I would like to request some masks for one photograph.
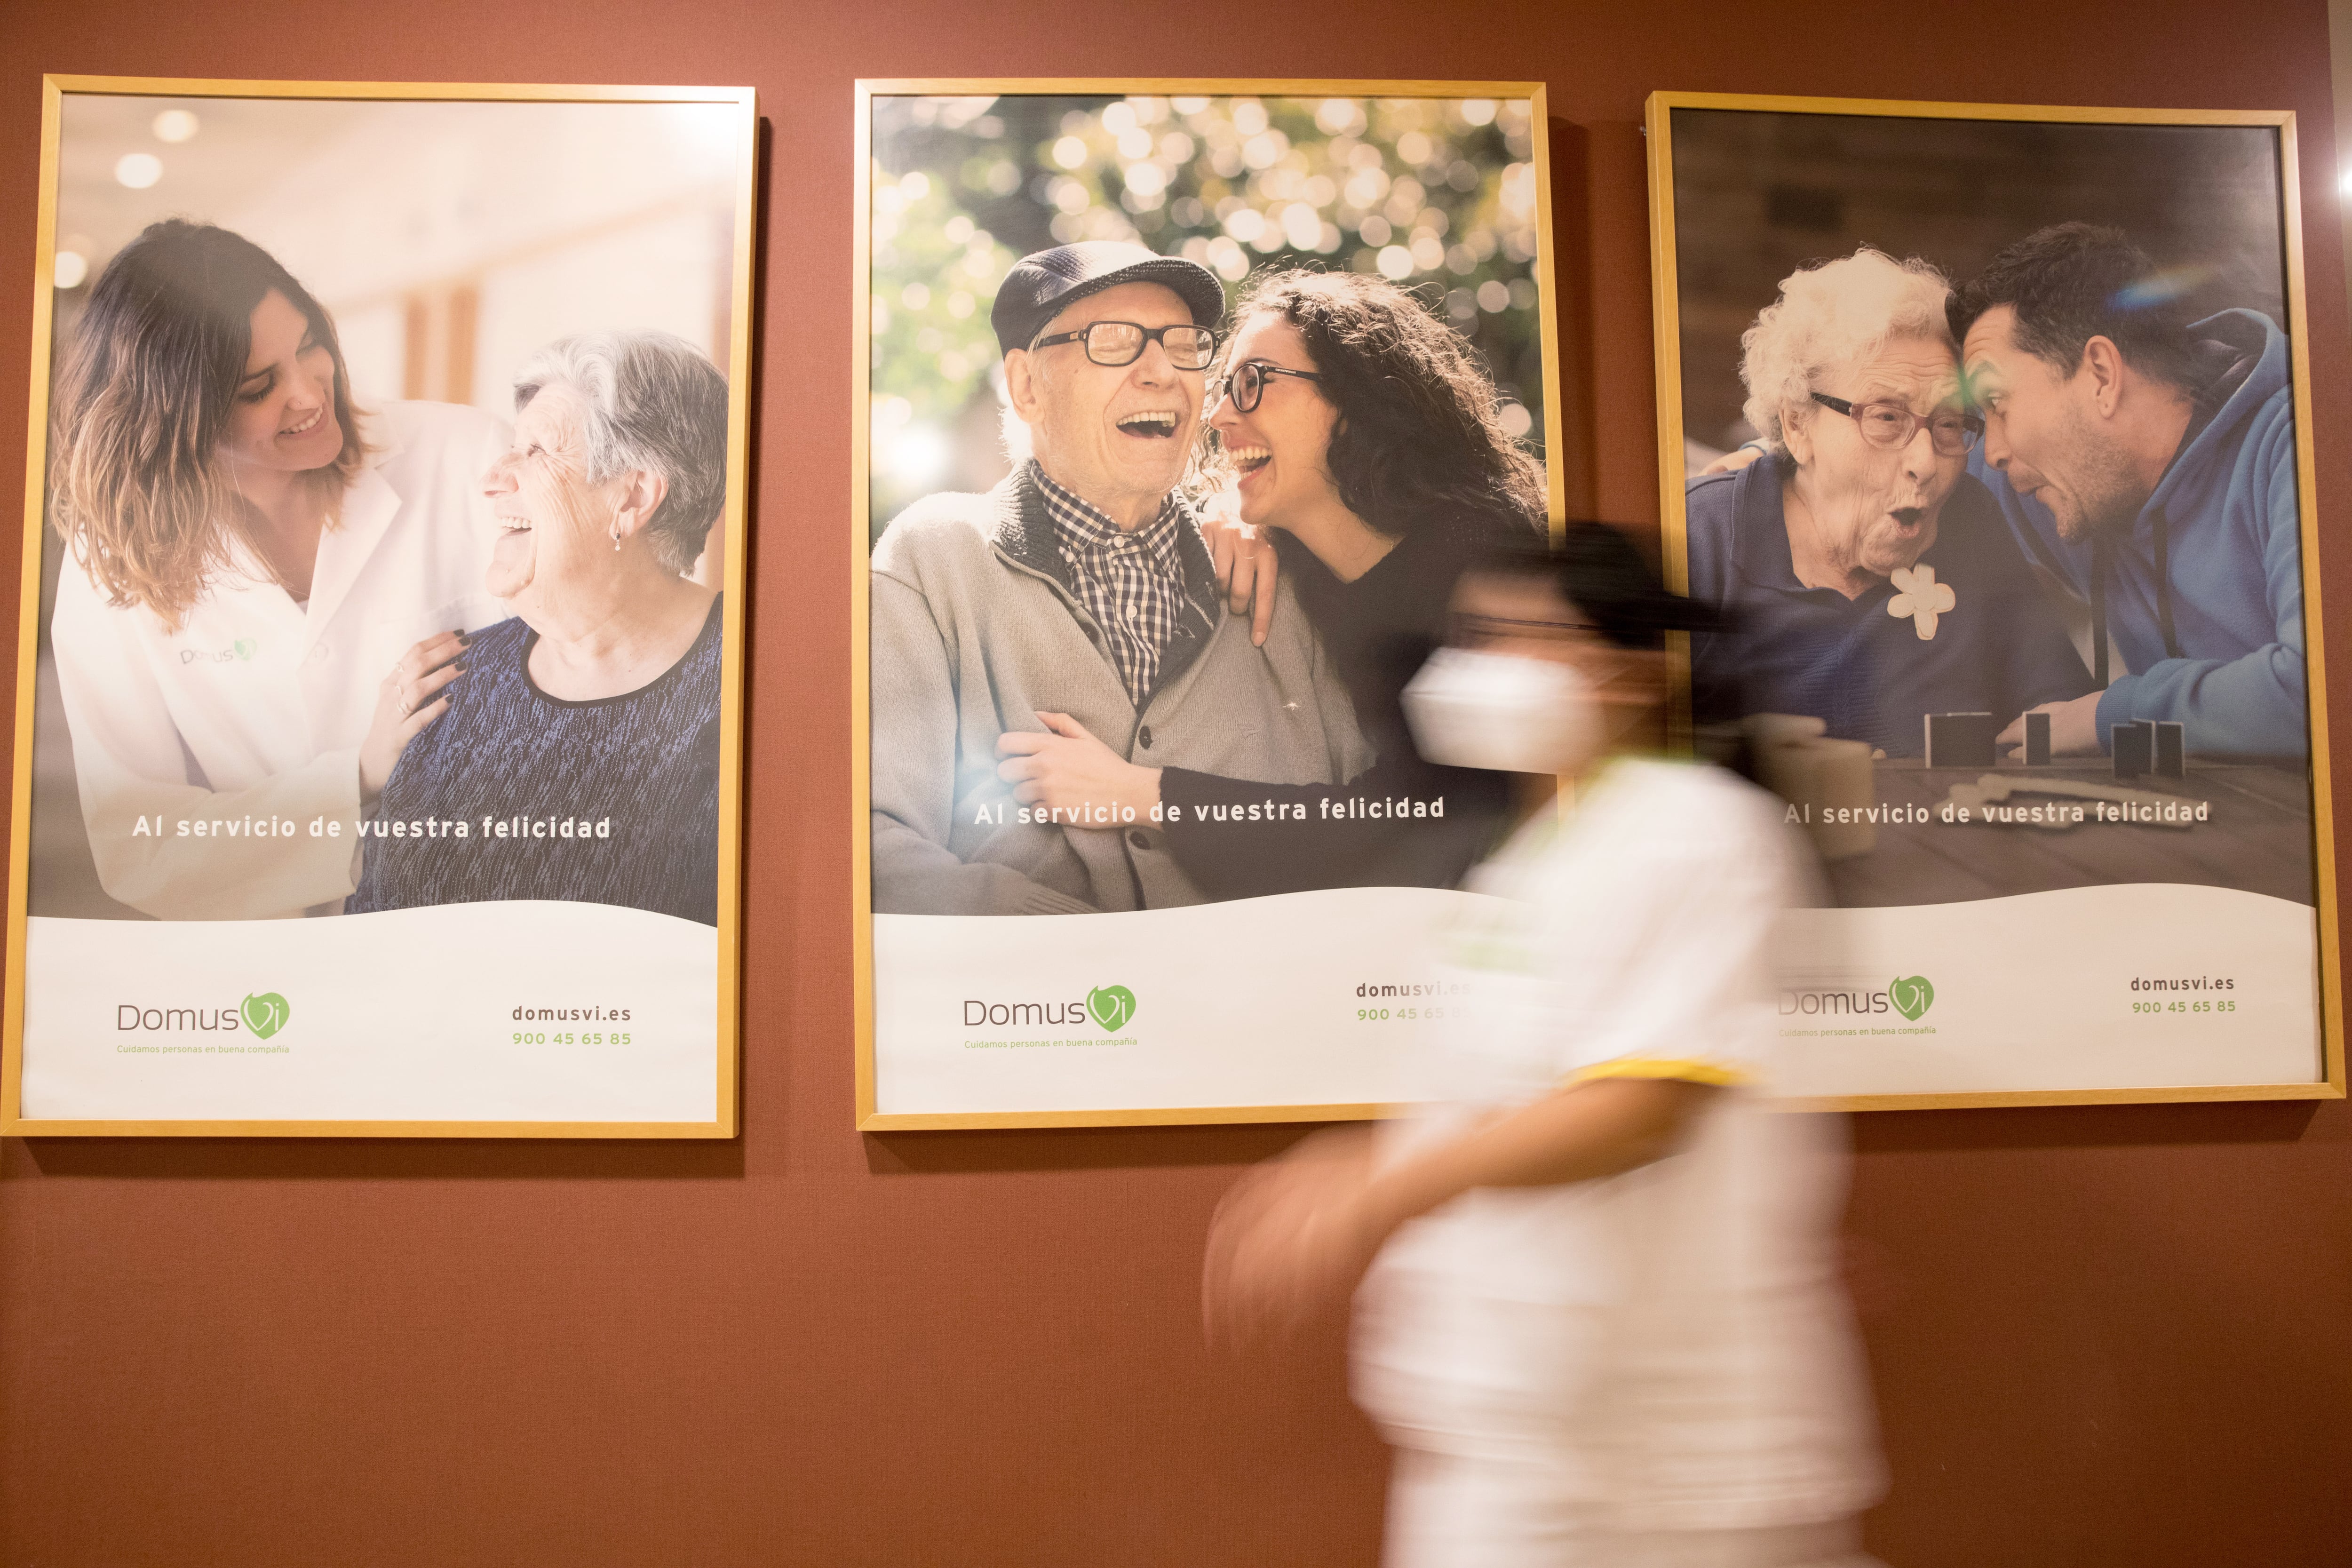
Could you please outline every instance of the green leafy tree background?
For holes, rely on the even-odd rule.
[[[1001,359],[988,319],[997,287],[1019,256],[1076,239],[1123,239],[1201,260],[1234,289],[1255,270],[1304,265],[1382,275],[1412,290],[1479,350],[1507,399],[1513,428],[1541,456],[1544,388],[1535,267],[1538,207],[1531,115],[1526,100],[1020,96],[876,99],[872,180],[872,515],[876,532],[910,501],[938,489],[984,489],[1006,470],[1001,438]]]

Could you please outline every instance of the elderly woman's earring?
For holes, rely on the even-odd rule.
[[[622,532],[616,521],[612,531],[612,535],[615,552],[618,552],[622,547]]]

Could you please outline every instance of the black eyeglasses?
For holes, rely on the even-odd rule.
[[[1281,367],[1259,361],[1247,361],[1237,367],[1223,380],[1223,393],[1232,401],[1236,411],[1243,414],[1253,413],[1261,401],[1267,378],[1274,376],[1290,376],[1310,381],[1322,380],[1318,374]]]
[[[1942,456],[1961,456],[1970,450],[1984,429],[1981,418],[1955,409],[1941,409],[1923,417],[1900,404],[1889,402],[1855,403],[1813,392],[1812,401],[1854,420],[1865,440],[1879,447],[1899,448],[1908,444],[1923,424],[1929,429],[1934,450]]]
[[[1149,329],[1138,323],[1099,320],[1076,331],[1039,338],[1031,344],[1032,351],[1065,342],[1082,342],[1091,363],[1116,368],[1136,363],[1149,342],[1160,342],[1175,369],[1185,371],[1204,370],[1213,358],[1219,337],[1211,328],[1182,324]]]

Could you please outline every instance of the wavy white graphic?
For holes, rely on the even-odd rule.
[[[1429,889],[1338,889],[1140,913],[992,919],[891,915],[875,917],[877,1108],[885,1114],[1388,1103],[1405,1098],[1405,1055],[1430,1020],[1402,1018],[1411,1000],[1391,1000],[1387,1020],[1359,1018],[1382,1003],[1356,995],[1358,985],[1428,983],[1427,937],[1435,922],[1479,896]],[[2308,1082],[2320,1078],[2315,917],[2310,907],[2221,888],[2143,884],[2062,890],[1948,905],[1798,912],[1792,919],[1788,983],[1792,991],[1890,994],[1884,1012],[1862,1016],[1791,1014],[1781,1041],[1780,1088],[1805,1096]],[[1131,1016],[1109,1031],[1089,1013],[1088,999],[1109,986],[1132,993]],[[2203,991],[2132,991],[2131,980],[2202,976],[2231,984]]]
[[[1047,1110],[1386,1102],[1402,1096],[1401,1050],[1425,1023],[1397,1018],[1360,1022],[1359,984],[1410,984],[1428,980],[1427,935],[1434,921],[1479,896],[1419,888],[1324,890],[1162,910],[1069,916],[977,918],[880,914],[875,918],[877,1109],[885,1113]],[[1088,1005],[1095,993],[1121,986],[1133,999],[1104,1016],[1121,1020],[1115,1031],[1101,1026]],[[975,1026],[963,1024],[969,1004],[982,1010]]]
[[[715,929],[666,915],[602,904],[533,900],[463,904],[309,921],[144,922],[34,918],[29,921],[22,1113],[39,1120],[712,1121],[717,1097],[717,938]],[[579,1016],[516,1018],[516,1009]]]
[[[1780,1080],[1787,1092],[1807,1096],[2297,1083],[2321,1079],[2316,915],[2311,907],[2237,889],[2169,884],[2129,884],[2064,889],[1955,904],[1799,912],[1794,920],[1790,989],[1857,988],[1917,975],[1933,983],[1934,1002],[1916,1021],[1895,1015],[1863,1018],[1798,1015],[1784,1019]],[[2206,985],[2135,991],[2132,981],[2197,982]]]

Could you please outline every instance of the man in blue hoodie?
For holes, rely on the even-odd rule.
[[[2181,721],[2189,751],[2210,756],[2304,756],[2308,746],[2296,462],[2287,336],[2264,314],[2238,309],[2184,322],[2165,279],[2119,230],[2073,222],[2042,229],[2007,248],[1947,307],[1970,393],[1987,425],[1969,468],[1994,493],[2023,551],[2089,605],[2098,691],[2051,705],[2053,750],[2086,755],[2109,748],[2111,726],[2137,720]],[[2109,633],[2128,668],[2109,678]],[[2000,740],[2022,745],[2022,717]]]

